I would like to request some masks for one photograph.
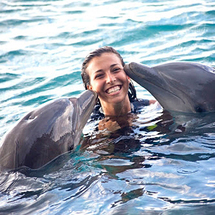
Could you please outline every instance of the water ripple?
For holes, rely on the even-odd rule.
[[[121,1],[117,0],[89,1],[50,0],[46,1],[34,0],[2,0],[0,4],[0,92],[1,96],[0,119],[1,124],[0,131],[0,137],[24,115],[41,104],[54,99],[79,95],[84,89],[80,75],[82,61],[87,54],[94,49],[106,45],[114,46],[122,55],[126,63],[134,61],[150,65],[154,65],[168,61],[194,61],[214,66],[215,62],[214,50],[215,4],[213,0],[167,1]],[[166,128],[162,131],[156,131],[155,127],[160,121],[161,112],[150,109],[144,109],[143,114],[139,115],[130,138],[133,142],[129,145],[127,136],[121,136],[112,140],[107,137],[107,141],[93,139],[92,131],[96,125],[89,126],[94,144],[85,151],[71,157],[70,161],[65,161],[65,165],[50,173],[42,172],[39,177],[29,176],[19,173],[2,173],[0,179],[0,213],[47,214],[66,214],[70,213],[99,214],[141,214],[145,212],[152,214],[174,214],[178,213],[201,214],[214,214],[214,194],[213,190],[215,186],[214,169],[214,123],[205,124],[195,128],[190,134],[173,134]],[[152,98],[150,94],[144,89],[135,83],[136,88],[140,97]],[[120,153],[122,147],[116,145],[121,141],[126,141],[129,150]],[[118,151],[114,153],[113,147],[118,147]]]

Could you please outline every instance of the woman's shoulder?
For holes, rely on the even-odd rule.
[[[150,104],[150,100],[146,99],[136,99],[131,102],[131,112],[133,113],[137,113],[141,112],[142,108],[145,106],[151,105]],[[90,118],[90,121],[99,120],[103,119],[105,116],[100,105],[99,104],[95,105],[95,106]]]

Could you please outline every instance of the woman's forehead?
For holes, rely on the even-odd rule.
[[[117,65],[122,65],[120,58],[115,54],[113,53],[104,53],[100,56],[97,56],[95,57],[89,62],[88,67],[88,71],[95,71],[106,68],[107,67],[109,68],[114,66]]]

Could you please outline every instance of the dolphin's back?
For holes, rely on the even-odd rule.
[[[171,63],[167,63],[152,67],[159,75],[163,76],[164,79],[168,81],[175,81],[169,84],[172,85],[176,83],[180,83],[183,86],[190,86],[190,88],[195,89],[200,89],[201,86],[206,85],[214,81],[215,74],[213,68],[208,66],[197,63],[178,62],[175,62]]]

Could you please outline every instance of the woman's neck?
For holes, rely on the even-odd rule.
[[[105,116],[120,116],[127,115],[130,111],[131,113],[131,105],[128,97],[125,97],[127,98],[119,103],[114,104],[110,103],[101,103],[102,108]]]

